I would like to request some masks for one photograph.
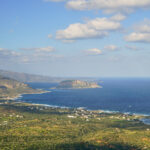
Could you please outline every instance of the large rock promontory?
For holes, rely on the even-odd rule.
[[[60,82],[60,84],[56,87],[59,88],[63,88],[72,89],[87,88],[103,88],[95,82],[90,82],[78,80],[68,80]]]

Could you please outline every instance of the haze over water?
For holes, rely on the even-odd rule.
[[[80,89],[74,90],[68,89],[70,90],[62,89],[63,90],[57,89],[52,90],[49,88],[56,86],[55,84],[41,83],[30,83],[30,85],[34,88],[43,88],[43,89],[51,91],[50,93],[38,94],[23,95],[23,97],[19,99],[26,102],[41,104],[44,104],[58,106],[63,107],[63,106],[67,107],[71,107],[75,108],[80,107],[85,107],[86,109],[97,110],[101,109],[104,110],[114,111],[125,112],[141,114],[149,114],[150,116],[150,78],[135,78],[137,79],[129,78],[105,78],[103,83],[99,84],[103,86],[103,88],[95,89]]]

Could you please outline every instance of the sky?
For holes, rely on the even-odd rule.
[[[141,0],[143,1],[135,0],[0,0],[0,69],[50,76],[65,77],[150,77],[150,0]]]

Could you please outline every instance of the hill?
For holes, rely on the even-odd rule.
[[[10,71],[0,70],[0,75],[14,79],[21,82],[47,82],[45,83],[50,82],[48,83],[53,82],[59,82],[63,80],[61,78],[53,77],[38,75],[24,73],[14,72]]]
[[[9,77],[4,77],[0,75],[0,99],[7,99],[14,98],[20,95],[21,94],[28,94],[35,93],[39,93],[43,92],[41,90],[37,90],[33,89],[26,84],[23,83],[15,80],[13,79],[7,78]]]
[[[98,78],[82,77],[55,77],[45,76],[32,74],[24,73],[14,72],[12,71],[0,70],[0,75],[11,78],[12,79],[22,82],[32,82],[47,83],[58,83],[64,80],[82,80],[91,81],[95,81],[99,80]]]
[[[0,149],[3,150],[150,150],[150,126],[144,124],[139,120],[143,117],[134,115],[117,113],[106,113],[102,111],[93,111],[82,109],[74,109],[53,107],[49,107],[42,105],[38,105],[23,103],[16,103],[15,101],[11,101],[6,103],[1,100],[0,111]]]
[[[57,88],[74,88],[72,89],[76,88],[74,89],[79,88],[101,88],[101,86],[100,86],[95,82],[90,82],[78,80],[65,80],[67,81],[62,81],[58,86]]]

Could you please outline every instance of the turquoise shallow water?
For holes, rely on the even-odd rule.
[[[34,88],[40,88],[51,91],[50,93],[38,94],[33,94],[23,95],[23,97],[18,99],[19,100],[32,103],[44,104],[57,106],[64,107],[62,106],[69,107],[84,107],[88,109],[95,110],[101,109],[104,110],[124,112],[130,113],[145,114],[150,115],[150,78],[135,78],[137,79],[129,78],[118,78],[111,79],[105,78],[103,83],[99,83],[104,87],[101,89],[89,89],[69,90],[63,89],[65,90],[50,90],[50,88],[56,86],[56,84],[40,83],[30,83],[30,85]]]

